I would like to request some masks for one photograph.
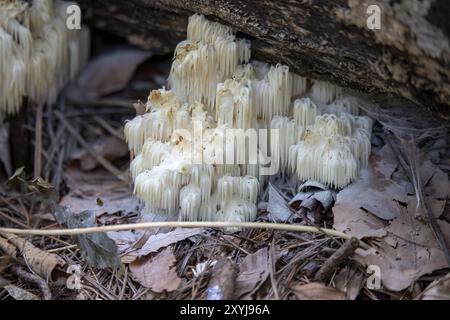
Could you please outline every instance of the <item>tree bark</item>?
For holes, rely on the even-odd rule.
[[[177,43],[186,37],[187,18],[195,12],[235,28],[240,36],[252,39],[252,57],[272,63],[284,63],[297,73],[309,78],[329,81],[342,86],[368,93],[391,93],[408,99],[431,110],[445,119],[450,119],[450,15],[450,2],[446,0],[313,0],[296,1],[292,0],[133,0],[125,1],[103,0],[79,0],[85,13],[84,19],[93,26],[127,38],[132,43],[142,47],[166,53],[171,52]],[[381,30],[370,30],[367,26],[367,6],[376,4],[381,8]]]

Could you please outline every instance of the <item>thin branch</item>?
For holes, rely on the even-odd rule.
[[[67,129],[76,140],[81,144],[83,148],[85,148],[90,155],[94,158],[106,169],[114,175],[121,181],[127,181],[123,173],[115,167],[112,163],[96,152],[93,149],[81,136],[70,124],[65,118],[59,111],[55,111],[55,114],[60,121],[65,125]]]
[[[338,266],[350,256],[351,256],[360,245],[360,241],[356,238],[352,238],[347,240],[344,244],[329,257],[322,266],[317,272],[314,279],[321,282],[326,282],[331,276]]]
[[[27,271],[23,268],[20,266],[15,265],[11,267],[11,271],[17,275],[20,278],[25,281],[36,284],[42,292],[44,300],[50,300],[52,299],[52,295],[48,285],[44,279],[38,276]]]
[[[286,231],[299,232],[309,232],[323,234],[337,237],[348,240],[352,238],[352,236],[335,230],[315,227],[316,226],[309,226],[259,222],[195,222],[166,221],[162,222],[147,222],[127,224],[81,228],[44,230],[38,229],[27,229],[5,228],[0,228],[0,233],[7,233],[19,235],[39,235],[44,236],[71,235],[75,235],[115,231],[138,230],[156,228],[174,228],[178,227],[187,228],[245,228],[262,229]],[[369,249],[369,246],[361,242],[361,247],[365,249]]]

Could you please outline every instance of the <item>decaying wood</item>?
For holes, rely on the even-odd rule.
[[[385,92],[402,96],[430,109],[446,119],[450,119],[450,22],[448,18],[450,11],[450,2],[443,0],[372,0],[300,1],[282,0],[278,1],[260,0],[132,0],[128,1],[100,0],[95,1],[81,0],[85,21],[96,27],[127,38],[130,42],[145,48],[167,53],[172,51],[177,42],[185,38],[188,16],[195,12],[203,14],[212,19],[233,27],[243,36],[252,40],[252,56],[273,63],[281,62],[287,64],[297,73],[315,79],[327,80],[343,86],[370,93]],[[369,15],[366,11],[369,5],[378,5],[381,10],[381,30],[371,30],[366,26]]]
[[[50,300],[52,299],[52,295],[48,285],[46,281],[42,278],[35,274],[30,273],[20,266],[16,265],[15,265],[11,267],[11,271],[23,280],[34,284],[38,286],[42,293],[44,300]]]
[[[355,250],[359,247],[360,243],[358,239],[353,237],[348,240],[334,253],[326,260],[322,266],[317,272],[314,279],[320,282],[325,282],[328,280],[339,265],[355,252]]]

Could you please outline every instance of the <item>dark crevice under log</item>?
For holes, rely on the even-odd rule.
[[[252,57],[272,63],[285,63],[298,74],[314,79],[326,80],[342,86],[368,93],[392,93],[413,101],[445,119],[450,119],[450,7],[450,2],[443,0],[374,0],[368,1],[360,0],[307,0],[303,1],[285,0],[274,1],[262,0],[134,0],[125,1],[104,0],[79,0],[85,13],[84,19],[93,26],[126,38],[134,44],[163,53],[171,52],[179,41],[185,39],[188,16],[195,12],[203,14],[212,19],[233,27],[243,36],[252,40]],[[372,3],[381,7],[381,30],[369,30],[366,26],[366,7]]]

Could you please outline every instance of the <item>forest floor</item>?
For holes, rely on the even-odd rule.
[[[409,176],[411,172],[418,172],[422,198],[444,235],[445,240],[450,244],[450,181],[450,161],[448,137],[426,140],[415,153],[420,161],[403,163],[396,142],[379,124],[374,127],[371,161],[359,180],[339,192],[313,182],[306,183],[298,191],[286,177],[271,180],[264,188],[258,207],[258,222],[273,222],[332,228],[364,240],[365,249],[352,247],[351,241],[319,233],[247,229],[233,233],[217,229],[201,229],[131,230],[92,235],[68,236],[15,236],[0,232],[0,299],[207,299],[215,295],[214,284],[218,284],[226,297],[238,299],[423,299],[450,298],[450,278],[448,261],[428,222],[427,213],[417,203],[416,189]],[[163,221],[170,218],[147,212],[132,195],[132,184],[128,172],[129,154],[123,135],[124,121],[136,115],[133,104],[138,96],[144,102],[149,91],[163,86],[170,67],[170,57],[153,57],[148,53],[122,46],[113,53],[100,55],[90,63],[77,82],[65,90],[57,105],[45,108],[41,119],[30,115],[26,121],[26,128],[33,137],[30,143],[36,145],[36,137],[42,141],[40,179],[32,179],[33,172],[17,171],[11,179],[5,174],[0,185],[0,227],[49,230],[69,226],[113,225],[146,221]],[[39,121],[44,126],[41,135],[36,134],[36,125]],[[55,216],[54,210],[65,211]]]

